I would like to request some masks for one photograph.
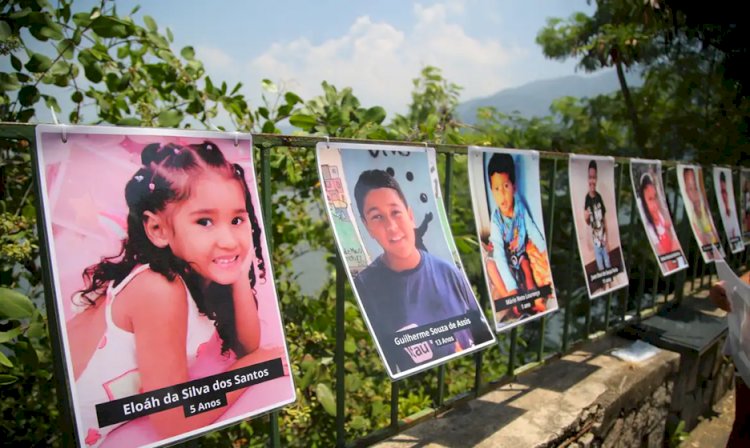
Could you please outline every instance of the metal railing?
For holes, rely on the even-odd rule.
[[[336,337],[334,363],[336,372],[336,409],[335,426],[337,446],[360,446],[377,442],[463,402],[508,383],[521,373],[535,368],[572,351],[583,343],[618,331],[626,326],[652,315],[662,308],[679,303],[683,296],[711,284],[714,268],[703,263],[684,211],[675,176],[676,161],[663,161],[665,190],[679,239],[691,266],[666,278],[661,277],[659,266],[647,244],[640,244],[644,231],[640,223],[629,177],[629,158],[616,157],[615,175],[621,244],[631,286],[590,301],[587,297],[571,219],[564,219],[571,209],[567,178],[567,154],[540,151],[540,176],[546,235],[560,311],[499,334],[497,348],[489,348],[473,355],[474,375],[473,384],[467,390],[450,397],[445,394],[446,373],[455,361],[436,367],[433,406],[403,417],[399,407],[402,386],[412,378],[392,382],[390,397],[390,423],[362,438],[350,439],[346,431],[345,353],[344,345],[346,328],[344,306],[347,296],[351,294],[341,260],[337,258],[335,273],[335,299]],[[253,143],[259,153],[258,164],[261,200],[266,229],[270,228],[273,191],[271,185],[271,153],[281,147],[313,151],[317,143],[326,141],[326,137],[253,134]],[[454,183],[455,160],[466,156],[468,147],[456,145],[432,145],[443,158],[443,195],[447,214],[450,220]],[[28,140],[32,149],[35,142],[34,125],[1,123],[0,138]],[[486,378],[488,362],[485,358],[490,350],[500,350],[501,358],[506,358],[505,373],[498,377]],[[268,429],[270,446],[281,447],[278,411],[270,414]],[[52,343],[59,341],[56,312],[53,303],[47,303]],[[728,260],[735,269],[744,268],[749,260],[746,251],[736,255],[727,254]],[[483,310],[489,301],[481,275],[475,285]],[[412,142],[366,140],[369,144],[416,145]],[[60,398],[67,386],[57,374]],[[360,143],[365,141],[350,139],[330,139],[330,141]],[[56,373],[62,372],[62,361],[55,356]],[[266,232],[269,252],[273,251],[271,232]],[[527,337],[535,344],[519,344],[521,337]],[[715,203],[709,193],[710,210],[718,210]],[[566,261],[559,263],[562,254],[569,254]],[[553,326],[562,334],[552,334]],[[51,286],[45,278],[45,291]],[[42,258],[49,263],[42,247]],[[710,184],[710,176],[704,176],[706,183]],[[44,217],[39,212],[40,225]]]

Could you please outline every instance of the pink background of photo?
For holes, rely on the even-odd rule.
[[[99,262],[102,257],[116,255],[120,252],[122,239],[127,233],[127,208],[124,196],[125,185],[141,166],[140,156],[142,148],[151,143],[175,143],[183,145],[198,143],[208,140],[217,145],[228,161],[242,165],[260,225],[264,232],[252,159],[252,148],[249,139],[240,139],[236,147],[234,137],[216,133],[192,137],[188,131],[181,136],[167,136],[147,133],[141,130],[112,129],[113,134],[78,133],[75,128],[67,127],[67,142],[62,141],[60,132],[44,132],[39,140],[40,163],[45,177],[43,187],[46,192],[45,208],[49,242],[53,246],[50,252],[56,288],[58,315],[67,322],[76,312],[71,297],[83,287],[82,273],[85,268]],[[285,346],[283,331],[271,267],[271,258],[264,238],[262,238],[263,257],[266,263],[266,279],[257,281],[255,288],[261,325],[261,347]],[[221,421],[277,406],[294,398],[294,392],[290,377],[286,376],[251,387],[214,425],[221,425]],[[132,445],[138,440],[148,444],[158,440],[145,417],[119,427],[108,436],[103,446]],[[227,368],[227,358],[216,355],[209,363],[199,366],[198,377],[221,372]]]

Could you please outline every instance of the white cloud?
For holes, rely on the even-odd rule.
[[[305,38],[275,43],[262,54],[251,60],[244,69],[258,79],[267,78],[285,82],[287,87],[306,99],[321,94],[320,83],[325,80],[339,88],[350,86],[364,106],[381,105],[391,112],[403,112],[410,99],[412,81],[426,64],[440,67],[447,79],[464,87],[462,99],[488,95],[508,86],[512,78],[509,71],[512,62],[519,57],[524,57],[526,53],[516,48],[509,48],[497,40],[476,38],[451,19],[456,15],[463,14],[463,1],[447,0],[427,6],[417,3],[413,8],[415,20],[411,29],[398,29],[389,23],[375,22],[368,16],[358,17],[343,35],[316,44]],[[210,55],[224,65],[228,63],[214,51]]]

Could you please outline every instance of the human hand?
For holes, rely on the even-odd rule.
[[[588,224],[590,220],[590,211],[588,209],[584,209],[584,218],[586,223]]]
[[[712,286],[709,291],[709,296],[710,300],[714,303],[714,305],[723,310],[728,312],[732,312],[731,302],[728,297],[726,293],[725,284],[723,281],[719,281]]]

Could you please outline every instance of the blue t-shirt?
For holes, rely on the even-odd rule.
[[[513,217],[509,218],[502,215],[499,209],[495,209],[492,215],[492,223],[490,231],[490,240],[493,245],[493,252],[492,256],[498,266],[498,270],[505,286],[508,291],[519,289],[525,289],[525,285],[519,285],[515,278],[509,270],[514,269],[520,269],[520,266],[515,266],[508,258],[508,253],[517,260],[525,253],[529,239],[542,252],[546,250],[546,244],[544,238],[519,195],[515,194],[513,199],[514,203]],[[510,248],[512,242],[516,249]]]
[[[471,313],[472,330],[466,329],[441,334],[441,336],[452,336],[462,349],[492,338],[486,325],[482,325],[484,318],[479,311],[468,284],[454,265],[420,250],[421,260],[415,268],[406,271],[396,272],[387,267],[381,256],[376,259],[355,278],[355,286],[385,357],[392,370],[397,372],[407,370],[419,364],[450,355],[458,350],[454,342],[442,345],[398,343],[394,341],[402,331],[409,330]],[[481,326],[486,334],[481,334]]]

